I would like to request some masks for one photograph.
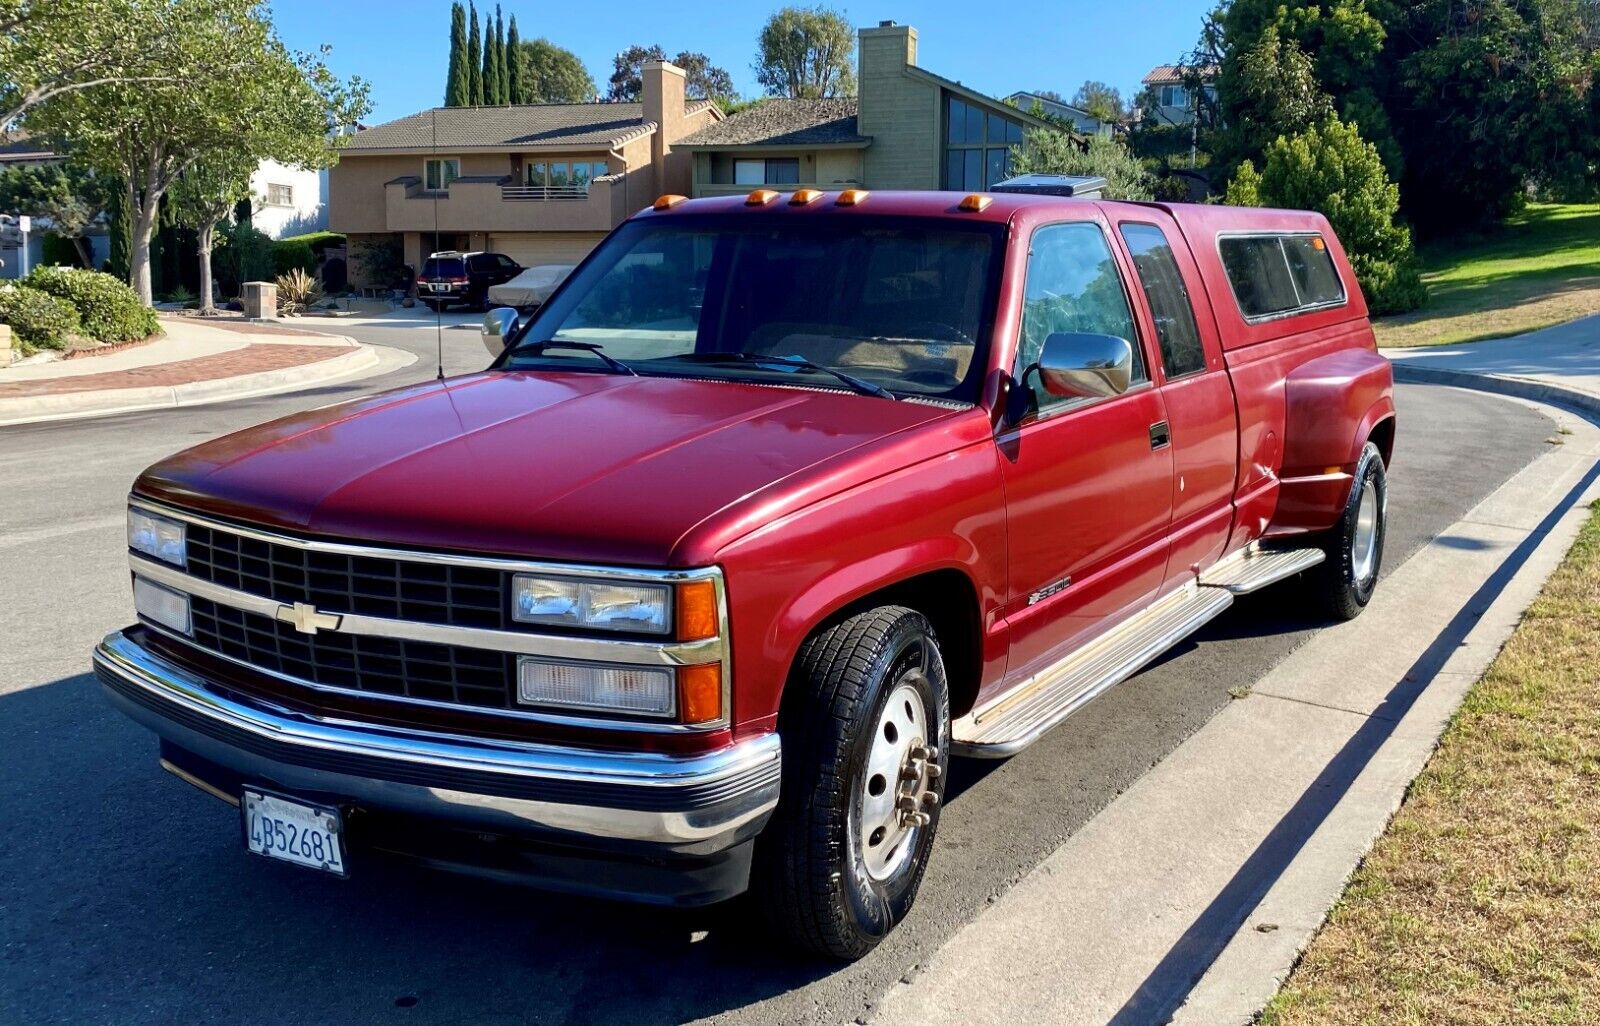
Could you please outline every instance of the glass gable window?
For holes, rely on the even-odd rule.
[[[447,189],[450,183],[460,177],[460,161],[453,158],[435,158],[425,160],[425,169],[424,182],[426,190],[435,191]]]
[[[525,185],[555,189],[587,191],[589,184],[596,178],[602,177],[608,173],[608,164],[604,161],[534,161],[525,165]]]
[[[1010,176],[1010,150],[1023,142],[1023,128],[1020,123],[949,96],[946,103],[946,156],[944,174],[944,188],[962,191],[981,191]]]

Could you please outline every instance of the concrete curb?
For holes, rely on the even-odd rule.
[[[1396,382],[1446,385],[1513,397],[1556,406],[1564,406],[1600,419],[1600,397],[1584,391],[1536,379],[1448,370],[1405,362],[1391,361]]]
[[[1587,519],[1581,504],[1600,493],[1600,411],[1592,397],[1545,383],[1511,382],[1440,372],[1403,378],[1523,397],[1535,383],[1551,415],[1572,431],[1399,567],[1379,590],[1368,616],[1320,631],[1258,681],[1247,699],[1228,705],[940,949],[926,967],[883,994],[870,1021],[876,1026],[1017,1023],[1220,1026],[1251,1023],[1279,988],[1430,756],[1453,712],[1493,659]]]
[[[298,390],[347,378],[381,366],[379,347],[330,334],[327,338],[345,338],[355,347],[351,351],[332,358],[297,366],[177,385],[79,391],[51,395],[29,396],[0,400],[0,427],[204,404]]]

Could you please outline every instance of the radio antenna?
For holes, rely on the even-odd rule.
[[[436,323],[437,380],[443,382],[445,378],[443,363],[442,302],[433,305]],[[440,189],[448,188],[443,160],[439,159],[439,149],[437,143],[437,107],[430,110],[430,124],[432,136],[432,150],[438,164]],[[433,233],[434,237],[434,252],[440,252],[440,239],[438,205],[439,199],[438,190],[432,190]],[[427,185],[425,167],[424,186]]]

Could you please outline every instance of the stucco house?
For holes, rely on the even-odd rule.
[[[251,225],[271,238],[278,239],[323,230],[328,227],[329,174],[327,169],[296,168],[273,160],[263,160],[250,178]]]
[[[1185,81],[1186,68],[1171,64],[1158,66],[1142,79],[1142,84],[1155,92],[1156,103],[1147,116],[1154,118],[1157,124],[1176,126],[1188,125],[1195,121],[1197,105]],[[1216,94],[1215,86],[1216,68],[1203,68],[1201,72],[1202,90],[1213,100]]]
[[[1076,130],[1087,135],[1112,135],[1113,123],[1103,121],[1083,109],[1050,97],[1027,91],[1017,91],[1005,97],[1006,102],[1031,113],[1036,105],[1048,115],[1073,124]]]
[[[767,99],[683,138],[677,149],[693,153],[693,196],[746,192],[756,186],[838,188],[981,190],[1010,175],[1010,148],[1021,143],[1025,129],[1052,125],[1023,111],[917,66],[917,30],[888,21],[858,31],[857,97],[832,99]]]
[[[353,256],[370,242],[399,242],[405,263],[419,269],[428,252],[443,249],[486,249],[505,254],[526,266],[577,261],[620,222],[665,192],[689,193],[692,157],[677,146],[682,139],[723,117],[712,101],[686,99],[685,72],[670,63],[652,62],[643,68],[641,101],[436,108],[360,131],[348,140],[329,176],[328,228],[347,235]],[[355,284],[383,284],[365,281],[359,256],[350,265]]]

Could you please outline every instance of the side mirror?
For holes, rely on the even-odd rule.
[[[508,307],[498,307],[487,310],[484,315],[480,333],[483,344],[491,357],[498,358],[504,350],[508,339],[517,326],[518,315],[516,310]]]
[[[1038,362],[1038,372],[1046,390],[1052,395],[1077,398],[1086,397],[1094,398],[1120,395],[1130,387],[1133,355],[1130,342],[1117,336],[1083,333],[1054,333],[1047,338]]]

